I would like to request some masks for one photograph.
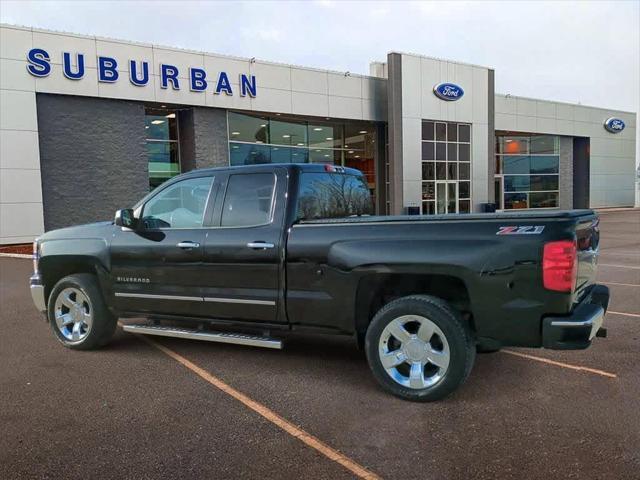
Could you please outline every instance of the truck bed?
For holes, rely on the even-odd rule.
[[[450,222],[474,220],[486,220],[519,219],[528,221],[539,218],[545,220],[575,218],[594,214],[593,210],[585,209],[578,210],[521,211],[505,212],[461,214],[431,215],[428,216],[424,215],[366,216],[342,218],[302,220],[297,223],[302,224],[332,224],[355,223],[382,223],[405,222]]]

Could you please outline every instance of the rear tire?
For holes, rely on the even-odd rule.
[[[476,351],[475,343],[469,328],[455,311],[442,299],[425,295],[413,295],[395,300],[384,306],[374,317],[368,328],[365,341],[365,349],[369,365],[377,381],[389,392],[404,399],[423,402],[434,401],[444,398],[458,388],[467,378],[475,361]]]
[[[67,276],[60,280],[54,287],[49,297],[47,311],[47,317],[56,338],[66,347],[71,349],[86,350],[99,348],[107,344],[112,338],[116,328],[117,319],[107,308],[98,285],[96,277],[90,274],[83,273]]]

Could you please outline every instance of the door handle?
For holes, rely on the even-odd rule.
[[[257,249],[271,249],[275,247],[276,246],[272,243],[268,243],[260,241],[259,241],[247,243],[247,248]]]
[[[191,249],[200,247],[200,245],[198,242],[188,241],[182,241],[177,244],[177,248],[178,247],[182,249]]]

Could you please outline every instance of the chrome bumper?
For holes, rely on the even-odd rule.
[[[45,299],[45,292],[44,287],[41,282],[41,279],[39,275],[35,275],[30,278],[30,288],[32,299],[36,307],[40,312],[45,313],[47,309]]]
[[[556,349],[583,349],[589,347],[594,337],[599,336],[606,336],[606,332],[602,327],[609,301],[609,289],[603,285],[595,285],[586,300],[575,308],[568,316],[554,317],[547,317],[542,320],[542,343],[545,348]]]
[[[598,306],[590,314],[589,318],[579,321],[562,321],[558,320],[550,322],[552,327],[558,327],[581,328],[589,327],[590,329],[588,340],[592,340],[595,336],[598,330],[602,327],[604,319],[605,311],[602,307]]]

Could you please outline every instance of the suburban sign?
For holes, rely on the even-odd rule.
[[[433,90],[435,95],[441,99],[448,101],[455,101],[460,99],[464,94],[464,90],[459,86],[452,83],[441,83],[434,86]]]
[[[179,90],[187,83],[190,90],[194,92],[205,92],[211,82],[213,94],[220,94],[233,95],[233,85],[226,72],[220,71],[214,81],[207,77],[207,72],[201,68],[192,67],[188,69],[187,79],[179,78],[180,73],[177,66],[166,64],[159,64],[158,73],[161,88]],[[47,77],[51,72],[52,68],[50,55],[46,50],[39,48],[32,48],[27,55],[27,69],[30,74],[37,77]],[[85,74],[85,55],[81,53],[72,54],[65,51],[62,56],[62,67],[64,76],[69,79],[75,81],[81,80]],[[97,56],[97,76],[99,82],[112,83],[119,81],[121,73],[118,61],[114,58],[103,56]],[[130,83],[138,87],[144,87],[149,83],[150,75],[149,62],[145,61],[128,60],[128,73],[121,72],[129,77]],[[257,92],[256,79],[255,75],[240,74],[238,82],[240,96],[246,96],[255,97]]]
[[[606,119],[604,126],[606,130],[612,133],[618,133],[624,130],[625,126],[625,122],[623,120],[613,117]]]

